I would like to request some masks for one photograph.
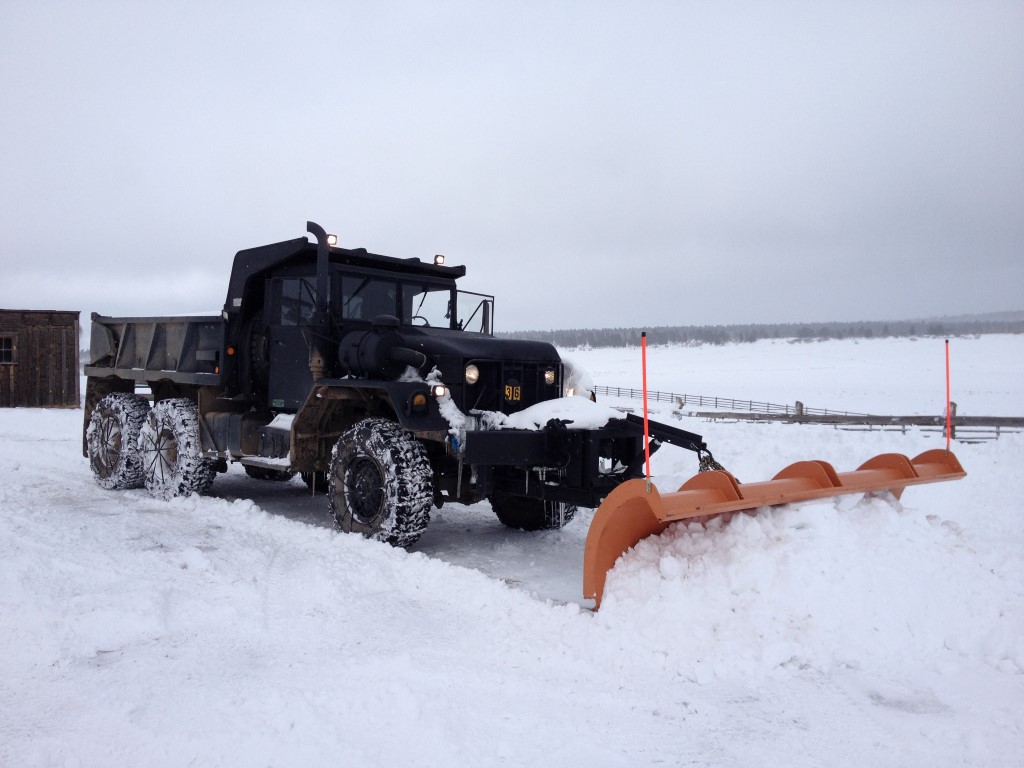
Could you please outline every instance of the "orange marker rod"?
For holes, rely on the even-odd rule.
[[[950,374],[950,355],[949,340],[945,339],[945,346],[946,384],[946,427],[947,451],[951,449],[951,397]]]
[[[648,494],[651,490],[651,477],[649,435],[648,400],[647,381],[647,358],[646,354],[647,344],[646,332],[642,332],[641,340],[642,354],[642,381],[644,424],[644,442],[646,477],[646,487]]]

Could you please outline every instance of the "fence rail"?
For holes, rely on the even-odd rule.
[[[787,415],[846,416],[862,417],[868,414],[819,408],[806,407],[800,402],[791,405],[711,396],[684,394],[648,390],[648,401],[676,403],[679,407],[694,406],[704,408],[720,408],[732,411],[744,411],[753,413]],[[642,389],[602,386],[594,386],[595,394],[640,399],[643,395]]]
[[[706,408],[718,408],[723,410],[693,413],[697,417],[715,420],[740,421],[782,421],[807,424],[827,424],[843,430],[877,430],[906,432],[908,426],[926,431],[938,431],[945,435],[945,418],[941,416],[883,416],[807,407],[798,402],[793,406],[750,400],[678,394],[648,390],[648,401],[670,402],[682,407],[689,405]],[[1024,417],[957,416],[954,405],[951,425],[953,439],[968,442],[997,439],[1003,434],[1024,431]],[[597,386],[594,393],[610,396],[640,399],[644,392],[639,389]]]

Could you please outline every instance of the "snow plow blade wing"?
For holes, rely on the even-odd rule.
[[[599,507],[589,530],[584,553],[584,597],[596,601],[595,609],[600,606],[607,573],[622,554],[646,537],[662,533],[671,523],[695,519],[704,520],[722,514],[753,511],[757,508],[838,496],[843,494],[888,491],[898,498],[906,486],[963,478],[966,474],[953,452],[936,448],[921,454],[912,460],[901,454],[882,454],[870,459],[855,471],[839,473],[827,462],[814,460],[797,462],[785,468],[769,481],[741,485],[729,472],[717,470],[700,473],[689,479],[676,492],[663,494],[643,479],[628,480],[613,490]]]

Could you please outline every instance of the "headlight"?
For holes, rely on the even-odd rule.
[[[467,384],[472,385],[476,383],[479,380],[480,372],[478,368],[475,364],[468,364],[465,369],[465,380]]]
[[[549,386],[554,384],[556,380],[556,374],[555,370],[551,369],[547,369],[544,373],[544,378],[545,384]]]

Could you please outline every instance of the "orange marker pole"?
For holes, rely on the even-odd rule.
[[[950,375],[950,357],[949,340],[945,339],[945,346],[946,382],[946,426],[947,450],[951,449],[951,398]]]
[[[641,340],[642,344],[642,381],[643,401],[644,423],[644,443],[646,474],[646,489],[648,493],[651,491],[651,474],[649,440],[648,401],[647,388],[647,362],[646,353],[647,343],[646,332],[642,332]]]

